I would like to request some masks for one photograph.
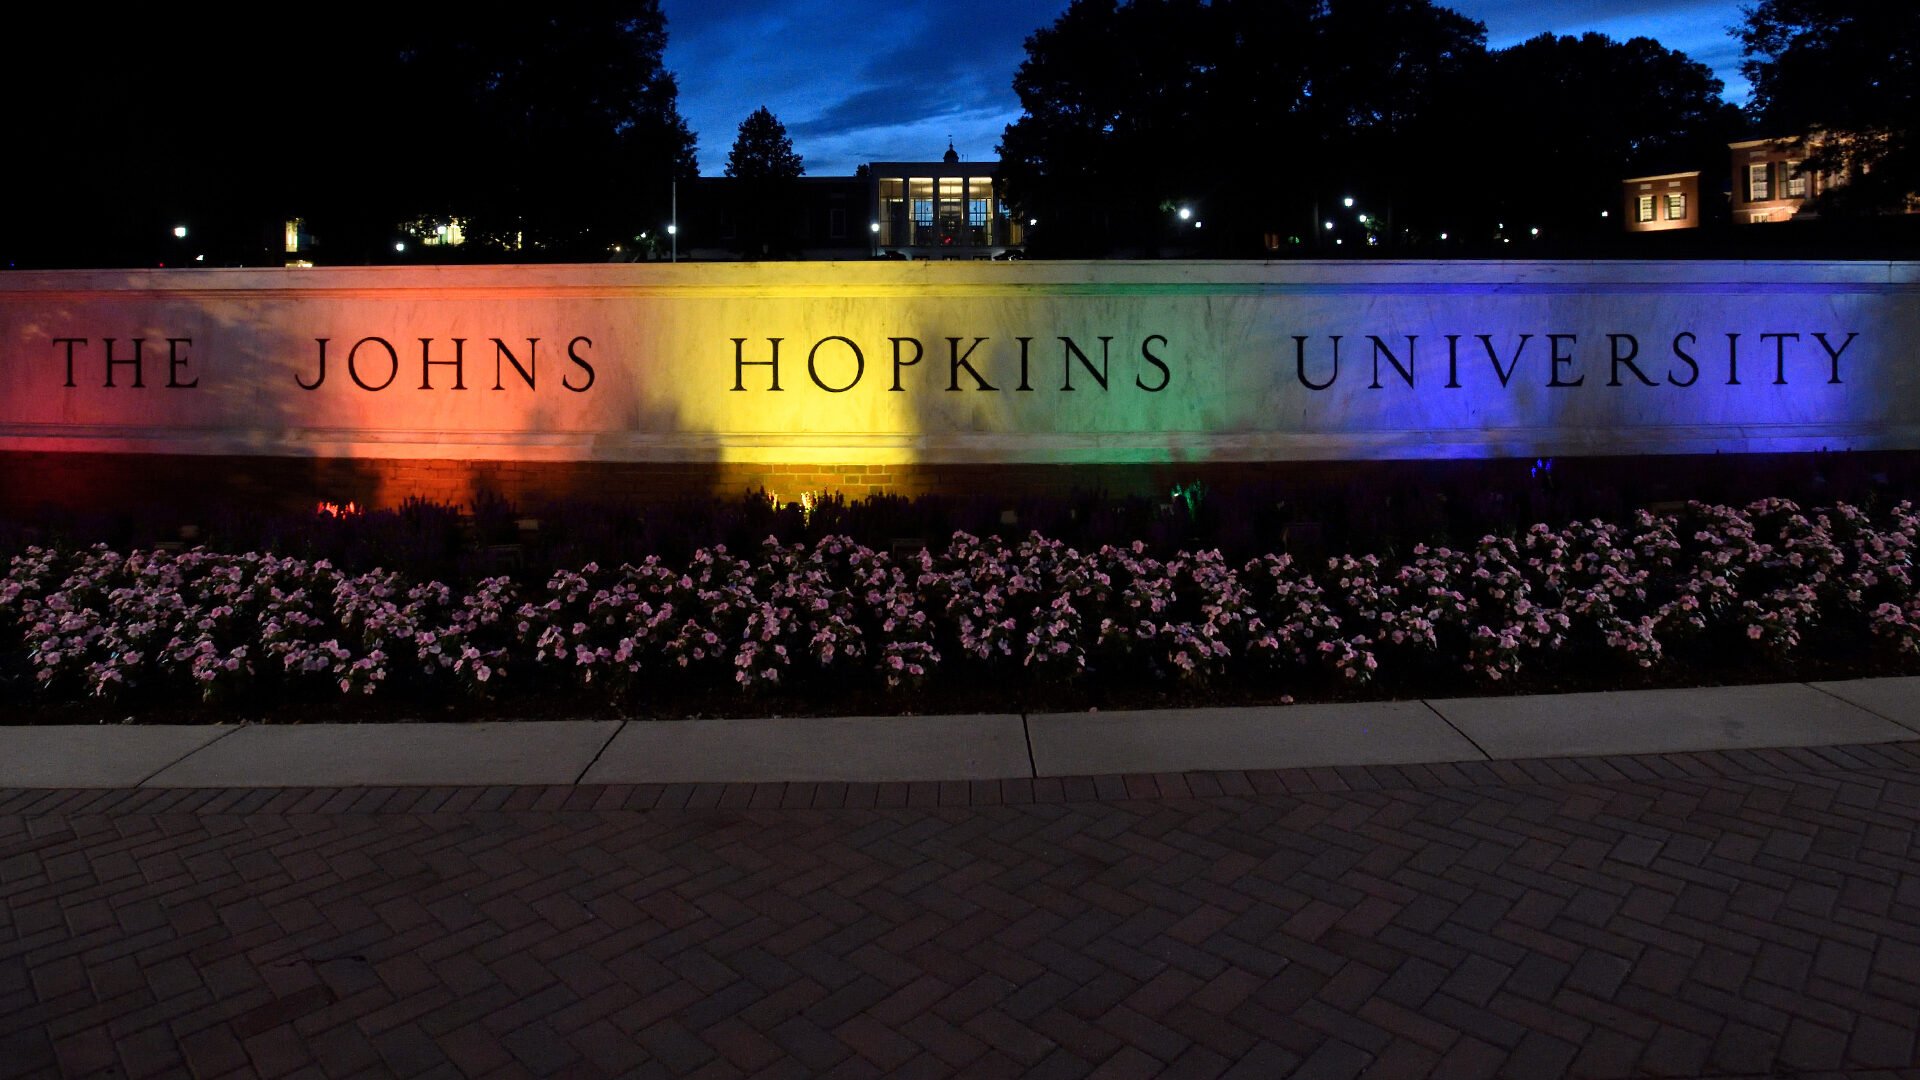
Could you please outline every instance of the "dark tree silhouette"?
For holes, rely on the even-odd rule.
[[[1447,121],[1485,185],[1478,220],[1455,220],[1455,229],[1487,232],[1503,221],[1520,238],[1536,226],[1558,237],[1617,234],[1620,222],[1600,211],[1616,212],[1622,179],[1632,175],[1698,169],[1715,184],[1724,170],[1727,142],[1740,134],[1744,122],[1738,110],[1721,100],[1722,83],[1702,64],[1645,36],[1618,42],[1591,31],[1579,37],[1544,34],[1490,55],[1472,87],[1457,101],[1463,112]],[[1486,183],[1504,173],[1500,183]]]
[[[793,229],[799,211],[795,180],[805,172],[802,157],[794,150],[784,124],[763,105],[747,117],[740,125],[725,168],[725,175],[735,181],[727,190],[728,212],[734,221],[734,248],[749,258],[776,258],[792,255],[797,247]]]
[[[1849,182],[1821,197],[1823,212],[1872,213],[1901,209],[1920,188],[1920,7],[1908,0],[1763,0],[1748,10],[1738,33],[1747,55],[1742,68],[1754,86],[1752,108],[1772,132],[1833,135],[1813,143],[1807,162],[1809,169],[1847,174]]]
[[[749,115],[740,125],[736,139],[729,153],[725,170],[725,176],[743,180],[785,180],[804,175],[803,159],[794,149],[784,124],[763,105]]]
[[[10,174],[29,188],[25,212],[0,223],[0,257],[32,265],[140,265],[206,254],[208,263],[279,261],[284,219],[302,216],[320,243],[314,257],[333,262],[393,259],[397,225],[418,216],[464,218],[473,254],[535,259],[603,257],[609,246],[666,220],[670,180],[695,175],[694,140],[676,110],[677,84],[660,60],[667,30],[657,0],[577,0],[538,6],[484,0],[448,19],[440,10],[343,0],[318,16],[309,9],[236,13],[218,6],[135,7],[106,13],[80,5],[40,5],[6,17],[14,57],[0,68],[0,91],[10,101],[44,104],[5,110],[5,138],[41,165]],[[191,229],[184,243],[170,235],[176,222]]]
[[[1076,0],[1056,22],[1031,34],[1014,85],[1025,112],[1002,137],[1002,179],[1019,214],[1040,220],[1030,242],[1042,254],[1105,254],[1116,236],[1141,237],[1219,254],[1252,254],[1286,237],[1312,238],[1315,200],[1372,189],[1371,197],[1391,207],[1398,187],[1394,173],[1417,168],[1430,133],[1423,124],[1429,102],[1483,52],[1481,25],[1423,0]],[[1189,206],[1209,222],[1205,243],[1173,231],[1174,211]]]
[[[419,26],[400,46],[400,75],[416,144],[435,165],[417,198],[440,203],[420,209],[467,218],[469,235],[483,243],[537,258],[597,258],[667,219],[671,180],[695,176],[694,140],[677,110],[677,81],[661,64],[667,28],[657,0],[585,0],[563,5],[527,5],[495,1],[445,23]]]

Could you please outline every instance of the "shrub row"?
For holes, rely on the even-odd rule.
[[[0,585],[0,683],[33,700],[278,702],[406,692],[431,698],[579,689],[630,705],[666,693],[809,687],[896,689],[991,678],[1009,686],[1085,681],[1201,685],[1245,678],[1287,689],[1433,677],[1497,684],[1540,664],[1597,663],[1656,669],[1676,650],[1743,650],[1750,660],[1789,661],[1824,634],[1900,656],[1920,655],[1920,608],[1912,573],[1920,516],[1905,502],[1876,517],[1848,504],[1811,512],[1778,498],[1739,508],[1693,503],[1682,513],[1536,527],[1457,548],[1417,545],[1401,560],[1340,554],[1309,566],[1284,553],[1231,562],[1216,551],[1157,551],[1142,542],[1083,551],[1036,533],[1011,542],[956,532],[943,548],[896,554],[832,535],[807,545],[768,540],[752,555],[706,546],[681,562],[652,557],[608,568],[590,562],[531,587],[497,575],[460,587],[382,569],[348,573],[325,561],[254,552],[29,548],[11,559]]]

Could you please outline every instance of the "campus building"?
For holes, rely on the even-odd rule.
[[[1700,202],[1700,170],[1691,171],[1630,178],[1623,181],[1623,214],[1626,230],[1631,233],[1699,228],[1703,208]]]
[[[1024,242],[1024,224],[1009,216],[994,178],[997,162],[964,162],[950,144],[941,162],[875,162],[869,166],[873,215],[871,226],[880,253],[916,259],[1002,258]]]
[[[1807,139],[1798,137],[1745,140],[1730,144],[1732,176],[1731,199],[1732,221],[1736,224],[1753,224],[1788,221],[1799,215],[1808,201],[1842,181],[1833,175],[1811,173],[1805,167],[1808,150]]]

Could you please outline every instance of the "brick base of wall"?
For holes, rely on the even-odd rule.
[[[1549,481],[1535,474],[1533,461],[1493,460],[1154,464],[1150,465],[822,465],[592,463],[33,453],[0,453],[0,513],[16,519],[51,510],[85,513],[164,510],[181,513],[254,507],[266,512],[307,509],[322,501],[386,508],[414,498],[462,507],[488,497],[528,506],[559,500],[630,504],[704,494],[731,496],[762,489],[788,502],[805,493],[837,492],[851,499],[874,494],[1020,497],[1079,492],[1166,497],[1175,485],[1199,481],[1211,488],[1270,487],[1296,498],[1391,497],[1394,493],[1437,490],[1467,493],[1556,489],[1615,492],[1632,504],[1696,498],[1739,500],[1775,494],[1815,501],[1861,497],[1870,490],[1902,497],[1920,496],[1920,453],[1725,455],[1559,459]]]

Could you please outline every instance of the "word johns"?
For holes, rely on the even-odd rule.
[[[999,354],[999,363],[990,362],[995,355],[989,338],[975,337],[963,345],[963,337],[946,337],[946,391],[999,392],[1012,376],[1005,348]],[[834,334],[815,341],[806,353],[806,374],[815,386],[831,394],[851,391],[867,374],[867,353],[851,338]],[[1082,375],[1081,385],[1107,390],[1113,377],[1112,336],[1099,336],[1097,365],[1091,347],[1084,348],[1070,337],[1057,337],[1060,347],[1061,392],[1075,392],[1076,371]],[[745,392],[749,368],[764,368],[769,391],[783,391],[781,346],[785,338],[768,337],[765,359],[748,359],[747,338],[731,338],[734,348],[734,392]],[[1166,358],[1153,351],[1168,346],[1168,338],[1155,334],[1142,339],[1133,366],[1133,385],[1142,392],[1161,393],[1173,379]],[[914,337],[890,337],[891,392],[904,392],[903,380],[906,370],[928,360],[926,344]],[[1034,392],[1030,379],[1038,375],[1032,337],[1013,337],[1018,346],[1018,384],[1010,388],[1015,391]]]
[[[375,392],[387,389],[399,376],[402,365],[397,347],[382,337],[372,336],[360,339],[349,348],[344,362],[349,380],[364,391]],[[441,359],[434,358],[435,338],[420,338],[419,365],[421,380],[418,390],[434,390],[435,367],[452,376],[451,391],[466,389],[465,338],[451,338],[451,358],[443,347]],[[527,338],[525,365],[501,338],[494,338],[493,390],[505,390],[511,379],[505,374],[508,366],[528,389],[537,389],[539,338]],[[573,371],[563,372],[560,384],[569,391],[584,393],[593,386],[596,377],[594,368],[580,352],[581,346],[592,348],[592,339],[576,335],[566,346],[567,360],[585,374],[583,380],[576,385]],[[327,378],[329,338],[317,338],[317,368],[311,381],[294,376],[301,390],[316,391]],[[363,362],[361,350],[366,349],[367,357]]]
[[[1491,334],[1446,334],[1446,388],[1460,388],[1463,366],[1470,371],[1484,357],[1502,388],[1506,388],[1528,356],[1539,379],[1539,361],[1545,361],[1543,384],[1551,389],[1583,386],[1589,373],[1581,368],[1577,334],[1551,333],[1529,353],[1527,348],[1536,335],[1523,333],[1504,357]],[[1669,357],[1642,356],[1640,339],[1630,333],[1608,333],[1604,360],[1610,388],[1628,385],[1691,387],[1703,376],[1703,364],[1713,364],[1717,378],[1719,352],[1716,346],[1710,357],[1695,333],[1683,331],[1672,337]],[[1725,385],[1739,385],[1742,359],[1762,365],[1772,359],[1772,385],[1786,385],[1791,351],[1796,364],[1806,358],[1826,367],[1826,384],[1841,384],[1840,357],[1859,335],[1851,331],[1835,346],[1824,332],[1802,333],[1769,332],[1756,335],[1759,345],[1743,356],[1739,333],[1725,333]],[[1405,335],[1403,344],[1390,344],[1377,335],[1365,335],[1371,346],[1371,389],[1381,389],[1396,378],[1415,387],[1416,350],[1421,335]],[[1342,335],[1329,335],[1325,359],[1315,361],[1309,375],[1308,336],[1294,334],[1296,378],[1311,391],[1330,389],[1340,376]],[[1382,360],[1386,362],[1387,379],[1383,382]],[[1820,354],[1808,347],[1817,342]]]

